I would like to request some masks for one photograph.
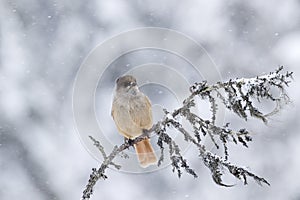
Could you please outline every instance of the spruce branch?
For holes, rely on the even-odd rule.
[[[245,120],[251,117],[257,118],[267,124],[268,117],[278,112],[284,104],[289,103],[289,99],[285,89],[289,84],[292,78],[292,72],[283,73],[283,67],[279,67],[277,70],[266,75],[249,78],[242,78],[232,79],[226,82],[217,82],[216,84],[210,85],[205,81],[193,84],[190,88],[191,94],[183,101],[183,105],[179,108],[171,112],[164,110],[165,114],[162,120],[158,121],[150,130],[144,130],[144,134],[132,140],[127,140],[119,146],[115,146],[111,153],[107,154],[100,142],[90,136],[90,138],[103,157],[103,161],[98,169],[93,168],[82,197],[83,200],[89,199],[93,193],[93,188],[99,179],[106,179],[105,170],[111,166],[120,170],[121,166],[113,162],[114,158],[119,154],[123,157],[127,157],[124,151],[135,144],[149,137],[150,133],[154,133],[158,136],[157,140],[157,144],[160,149],[160,156],[158,162],[159,167],[164,160],[164,151],[168,147],[172,170],[180,178],[183,172],[191,175],[195,178],[198,177],[194,169],[189,166],[188,162],[181,153],[182,151],[180,147],[168,133],[168,129],[172,128],[179,132],[182,136],[184,141],[193,145],[199,153],[198,155],[203,163],[210,171],[213,179],[216,184],[226,187],[231,187],[231,185],[223,183],[222,175],[227,172],[236,178],[242,180],[244,184],[248,184],[248,178],[253,178],[259,185],[263,184],[270,185],[267,180],[253,173],[242,167],[233,164],[228,161],[229,157],[227,144],[231,142],[247,147],[252,138],[247,130],[243,128],[239,130],[232,130],[229,126],[229,122],[222,126],[216,125],[217,103],[217,98],[229,110],[233,112],[238,116]],[[212,116],[210,120],[204,119],[192,112],[191,108],[195,107],[195,98],[209,101]],[[254,100],[260,102],[264,99],[275,103],[275,109],[269,113],[264,113],[254,106]],[[223,147],[224,151],[224,156],[220,156],[208,151],[202,141],[205,136],[209,138],[217,148]],[[188,131],[182,124],[179,118],[185,119],[192,126],[192,131]],[[277,90],[276,94],[272,91]]]

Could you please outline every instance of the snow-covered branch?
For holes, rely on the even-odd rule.
[[[271,185],[264,178],[260,177],[244,168],[233,164],[228,161],[229,156],[227,144],[230,142],[248,147],[248,143],[253,140],[246,129],[241,129],[236,131],[229,128],[229,123],[222,126],[216,125],[217,99],[220,99],[227,109],[232,111],[242,118],[246,120],[250,117],[254,117],[266,123],[269,116],[274,114],[280,109],[282,105],[288,103],[289,99],[285,91],[292,78],[292,72],[282,73],[283,67],[279,69],[266,75],[260,76],[253,78],[245,78],[233,79],[226,82],[219,82],[213,85],[208,85],[206,81],[193,84],[190,88],[191,95],[185,99],[181,107],[171,112],[164,109],[165,115],[162,120],[158,122],[149,130],[145,130],[144,134],[132,140],[128,140],[121,145],[115,147],[111,153],[107,155],[100,142],[95,139],[90,137],[94,144],[99,150],[103,157],[103,161],[98,169],[93,168],[87,185],[83,193],[82,199],[86,200],[90,198],[93,192],[93,187],[99,179],[106,179],[105,171],[110,165],[120,170],[121,166],[114,163],[113,160],[116,156],[122,154],[126,156],[123,151],[148,137],[150,133],[154,133],[158,136],[157,143],[161,151],[158,166],[164,161],[164,153],[165,147],[168,147],[173,172],[176,172],[179,178],[185,172],[197,178],[196,172],[188,165],[188,161],[185,159],[179,146],[175,141],[168,133],[169,128],[175,128],[183,137],[185,141],[192,144],[200,153],[195,156],[199,156],[203,163],[211,172],[213,180],[219,185],[229,187],[230,185],[223,183],[222,178],[225,169],[232,175],[238,179],[242,179],[244,184],[248,183],[247,178],[252,178],[260,184],[264,184]],[[195,98],[199,98],[209,101],[212,115],[211,120],[206,120],[192,112],[191,108],[196,107]],[[264,114],[253,103],[254,100],[260,102],[264,99],[274,102],[276,106],[272,112]],[[202,141],[204,137],[209,137],[217,148],[223,147],[224,151],[224,155],[220,156],[208,151]],[[177,118],[184,118],[192,125],[192,131],[187,130]]]

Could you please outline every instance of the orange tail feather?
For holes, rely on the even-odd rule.
[[[157,160],[156,156],[152,147],[149,139],[145,139],[145,140],[139,142],[135,144],[135,149],[138,157],[139,163],[140,161],[140,166],[144,168],[148,167],[149,165],[153,165],[157,164]]]

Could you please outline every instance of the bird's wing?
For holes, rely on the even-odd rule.
[[[152,110],[150,101],[146,96],[142,97],[144,98],[143,101],[134,101],[130,103],[130,107],[129,111],[131,119],[132,119],[135,124],[143,129],[148,129],[152,127]],[[138,102],[140,103],[137,103]]]

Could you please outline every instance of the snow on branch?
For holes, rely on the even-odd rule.
[[[228,161],[229,156],[227,144],[230,142],[248,147],[248,144],[252,139],[247,129],[233,130],[229,128],[229,123],[222,126],[216,125],[217,99],[221,100],[227,109],[232,111],[240,117],[246,120],[250,117],[254,117],[266,123],[268,117],[278,112],[282,105],[289,103],[289,98],[284,89],[289,85],[292,78],[292,72],[283,73],[283,66],[274,71],[266,75],[250,78],[242,78],[232,79],[226,82],[219,82],[213,85],[208,85],[206,81],[193,84],[190,88],[191,94],[183,102],[183,106],[171,112],[164,110],[165,114],[162,120],[158,122],[149,130],[144,130],[144,134],[132,140],[127,140],[119,146],[115,146],[111,153],[107,154],[99,141],[90,136],[91,140],[98,149],[103,157],[103,161],[98,169],[93,168],[87,185],[83,193],[82,199],[85,200],[89,199],[93,193],[93,188],[99,179],[106,179],[105,170],[111,166],[119,169],[122,167],[112,162],[117,155],[127,156],[124,151],[138,142],[143,140],[149,137],[150,133],[154,133],[158,136],[157,143],[161,152],[158,163],[159,167],[164,160],[164,151],[167,146],[171,163],[173,172],[177,173],[179,179],[184,172],[198,178],[195,170],[190,167],[187,160],[185,159],[179,146],[175,141],[168,133],[169,128],[175,128],[183,137],[185,141],[192,144],[198,151],[198,155],[203,163],[210,171],[213,179],[216,184],[227,187],[233,186],[223,183],[222,176],[226,171],[233,176],[242,180],[244,184],[248,184],[248,178],[252,178],[259,184],[265,184],[270,185],[268,181],[262,177],[258,176],[244,168],[233,164]],[[196,96],[209,101],[212,115],[211,120],[206,120],[192,112],[191,108],[196,106],[195,100]],[[259,102],[264,99],[275,103],[276,107],[272,112],[265,114],[255,107],[253,101],[255,100]],[[220,156],[210,152],[202,142],[204,137],[209,137],[218,150],[222,144],[224,155]],[[188,130],[176,119],[184,118],[192,125],[192,131]]]

